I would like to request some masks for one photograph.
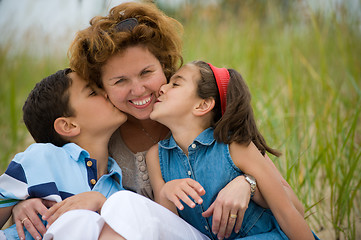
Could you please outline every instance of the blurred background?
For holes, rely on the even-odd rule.
[[[211,62],[215,65],[233,68],[241,72],[249,87],[253,97],[252,102],[258,124],[269,145],[282,151],[283,155],[279,158],[272,158],[277,166],[306,208],[305,218],[321,239],[361,239],[361,123],[360,118],[361,102],[361,3],[357,0],[299,0],[295,1],[281,0],[215,0],[209,1],[193,0],[161,1],[152,1],[167,14],[181,22],[184,27],[184,62],[200,59]],[[96,15],[105,15],[110,8],[124,1],[98,0],[0,0],[0,173],[4,172],[8,163],[18,151],[22,151],[33,142],[22,122],[22,106],[29,92],[38,81],[57,70],[68,66],[67,50],[77,30],[87,27],[90,19]]]

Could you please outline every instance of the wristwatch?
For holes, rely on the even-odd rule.
[[[246,174],[244,174],[245,178],[246,181],[250,184],[251,192],[251,199],[254,195],[256,190],[256,180],[253,176]]]

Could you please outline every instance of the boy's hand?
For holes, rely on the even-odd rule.
[[[201,185],[196,181],[190,178],[186,178],[184,179],[178,179],[167,182],[162,188],[160,194],[170,201],[174,203],[179,210],[183,210],[184,208],[180,201],[181,199],[185,203],[191,208],[195,207],[194,201],[202,205],[203,199],[199,196],[203,196],[205,193],[205,191]],[[189,196],[194,200],[193,202],[189,197]]]
[[[54,206],[47,210],[45,214],[43,214],[43,220],[46,220],[48,223],[47,228],[59,217],[64,213],[70,210],[79,209],[85,209],[95,211],[99,211],[106,200],[106,198],[101,193],[94,191],[84,192],[70,197],[60,202],[55,204]]]

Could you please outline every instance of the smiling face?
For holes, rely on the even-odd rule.
[[[102,68],[102,81],[104,89],[107,93],[110,100],[118,109],[131,115],[138,119],[148,119],[156,99],[160,86],[166,83],[166,78],[164,74],[163,69],[159,61],[147,48],[140,46],[129,47],[120,54],[116,54],[110,58]]]
[[[150,118],[159,122],[169,127],[169,123],[183,122],[191,115],[193,110],[197,107],[202,100],[197,94],[197,81],[201,78],[199,70],[195,65],[188,64],[184,66],[175,73],[171,78],[169,83],[161,86],[160,91],[160,95],[157,101],[154,106],[153,112],[151,113]]]
[[[127,117],[126,115],[113,106],[113,104],[107,99],[105,97],[104,91],[94,87],[90,87],[88,83],[77,75],[74,71],[68,75],[72,79],[72,83],[69,89],[69,103],[75,114],[72,118],[79,124],[83,132],[87,132],[99,134],[103,132],[108,129],[114,132],[120,125],[126,121]]]

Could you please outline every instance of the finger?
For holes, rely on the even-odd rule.
[[[214,207],[215,203],[213,202],[209,208],[204,212],[202,214],[203,217],[209,217],[213,215]]]
[[[41,239],[41,236],[32,223],[29,219],[28,217],[27,219],[23,220],[23,223],[22,224],[27,230],[34,239]]]
[[[190,186],[186,186],[183,191],[188,195],[195,201],[193,202],[198,202],[196,203],[201,204],[203,203],[203,199],[199,196],[198,192],[192,187]]]
[[[184,208],[184,207],[179,200],[177,196],[173,195],[172,196],[168,198],[172,203],[173,201],[173,203],[179,210],[183,210]]]
[[[237,233],[240,231],[242,224],[244,216],[245,210],[239,210],[237,215],[237,219],[234,231]]]
[[[217,235],[218,239],[223,239],[225,236],[226,227],[229,220],[229,213],[230,211],[225,208],[227,207],[223,207],[222,211],[221,220],[219,226],[219,230]]]
[[[23,229],[23,225],[22,225],[20,220],[16,219],[15,221],[16,227],[17,232],[20,239],[25,239],[25,234]],[[22,218],[25,219],[25,217]]]
[[[49,208],[55,205],[57,202],[48,200],[42,199],[43,204],[48,208]]]
[[[61,201],[61,202],[54,204],[53,206],[46,210],[46,211],[43,215],[42,217],[44,221],[45,220],[46,220],[51,216],[63,205],[65,201]]]
[[[228,238],[231,234],[236,222],[237,218],[237,210],[232,210],[230,213],[228,221],[225,232],[225,237]]]
[[[47,221],[48,223],[47,228],[49,228],[51,224],[52,224],[64,213],[70,210],[75,209],[73,206],[73,204],[62,204],[61,206],[57,208],[55,212],[49,217]]]
[[[192,179],[189,180],[193,180],[188,182],[188,183],[197,193],[198,194],[201,196],[203,196],[205,194],[205,190],[204,189],[200,183]]]
[[[222,216],[222,208],[219,204],[215,204],[213,213],[212,230],[212,231],[214,234],[218,234],[221,222]]]
[[[177,196],[180,199],[186,204],[190,207],[193,208],[194,208],[196,204],[195,205],[194,201],[191,200],[185,192],[182,191],[178,193]]]
[[[36,230],[32,232],[36,235],[38,235],[40,232],[41,235],[45,234],[46,230],[46,229],[38,214],[36,214],[40,211],[44,211],[38,206],[36,206],[35,211],[29,211],[27,212],[28,218],[29,220],[24,221],[23,224],[28,231],[30,232],[30,229],[34,229]],[[32,236],[36,239],[33,235],[32,233]]]

